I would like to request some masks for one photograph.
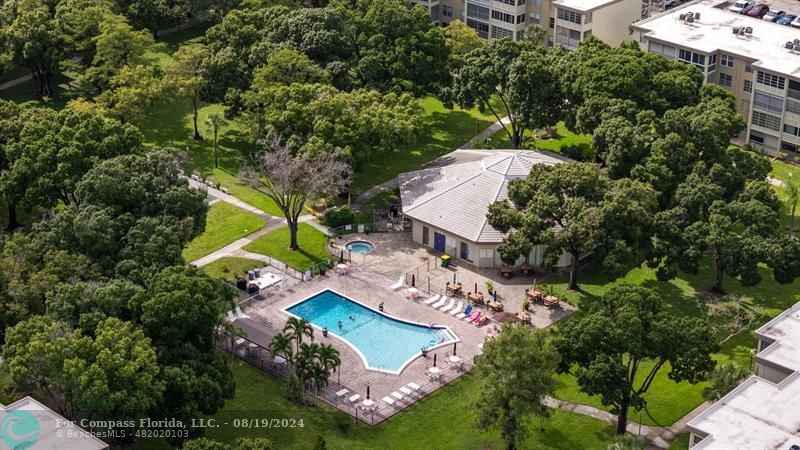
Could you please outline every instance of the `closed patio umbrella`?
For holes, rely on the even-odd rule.
[[[366,393],[367,391],[366,398],[369,399],[370,399],[370,387],[368,384],[367,388]]]
[[[415,274],[412,273],[411,286],[411,287],[415,287]]]
[[[437,361],[437,354],[434,354],[433,367],[436,367]]]
[[[492,294],[493,295],[493,299],[496,303],[497,299],[497,293],[495,289]]]
[[[457,347],[457,342],[454,342],[453,353],[454,357],[456,355]]]
[[[453,273],[453,284],[456,284],[456,273]]]
[[[474,292],[477,293],[478,291],[477,286],[478,288],[477,283],[477,281],[474,286]]]

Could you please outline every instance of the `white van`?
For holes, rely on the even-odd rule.
[[[727,9],[732,12],[741,14],[744,10],[755,5],[755,1],[751,0],[737,0]]]

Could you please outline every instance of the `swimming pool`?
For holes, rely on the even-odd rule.
[[[331,290],[324,290],[287,308],[285,312],[307,320],[318,328],[327,328],[329,333],[338,337],[351,346],[361,357],[368,369],[399,374],[407,364],[420,355],[423,347],[433,348],[457,342],[458,338],[446,327],[421,325],[397,319],[363,305],[343,295]]]
[[[359,254],[366,254],[372,252],[374,249],[374,244],[367,241],[363,241],[359,240],[360,241],[352,241],[347,243],[344,247],[352,253]]]

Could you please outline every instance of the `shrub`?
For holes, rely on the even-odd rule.
[[[561,154],[571,159],[582,162],[586,162],[591,160],[591,157],[588,155],[583,146],[577,145],[566,145],[561,147]]]
[[[352,421],[350,416],[346,413],[342,411],[337,411],[333,416],[334,423],[337,429],[344,434],[348,434],[352,426]]]
[[[326,212],[324,216],[324,220],[326,225],[333,228],[339,227],[345,225],[354,223],[354,213],[351,209],[347,208],[343,208],[338,210],[331,210]]]

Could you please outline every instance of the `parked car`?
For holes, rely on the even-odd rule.
[[[763,17],[763,21],[764,20],[772,22],[776,22],[785,15],[786,15],[786,12],[782,10],[770,10],[770,11],[766,13]]]
[[[790,24],[790,26],[798,28],[800,28],[800,15],[798,15],[795,19],[794,18]]]
[[[755,1],[751,0],[736,0],[728,9],[729,11],[737,13],[744,13],[745,9],[751,8],[755,5]]]
[[[748,10],[747,15],[751,17],[762,18],[770,11],[769,6],[765,4],[760,4],[755,6]]]
[[[790,23],[798,17],[798,15],[789,13],[780,18],[776,21],[777,24],[782,25],[790,25]]]

